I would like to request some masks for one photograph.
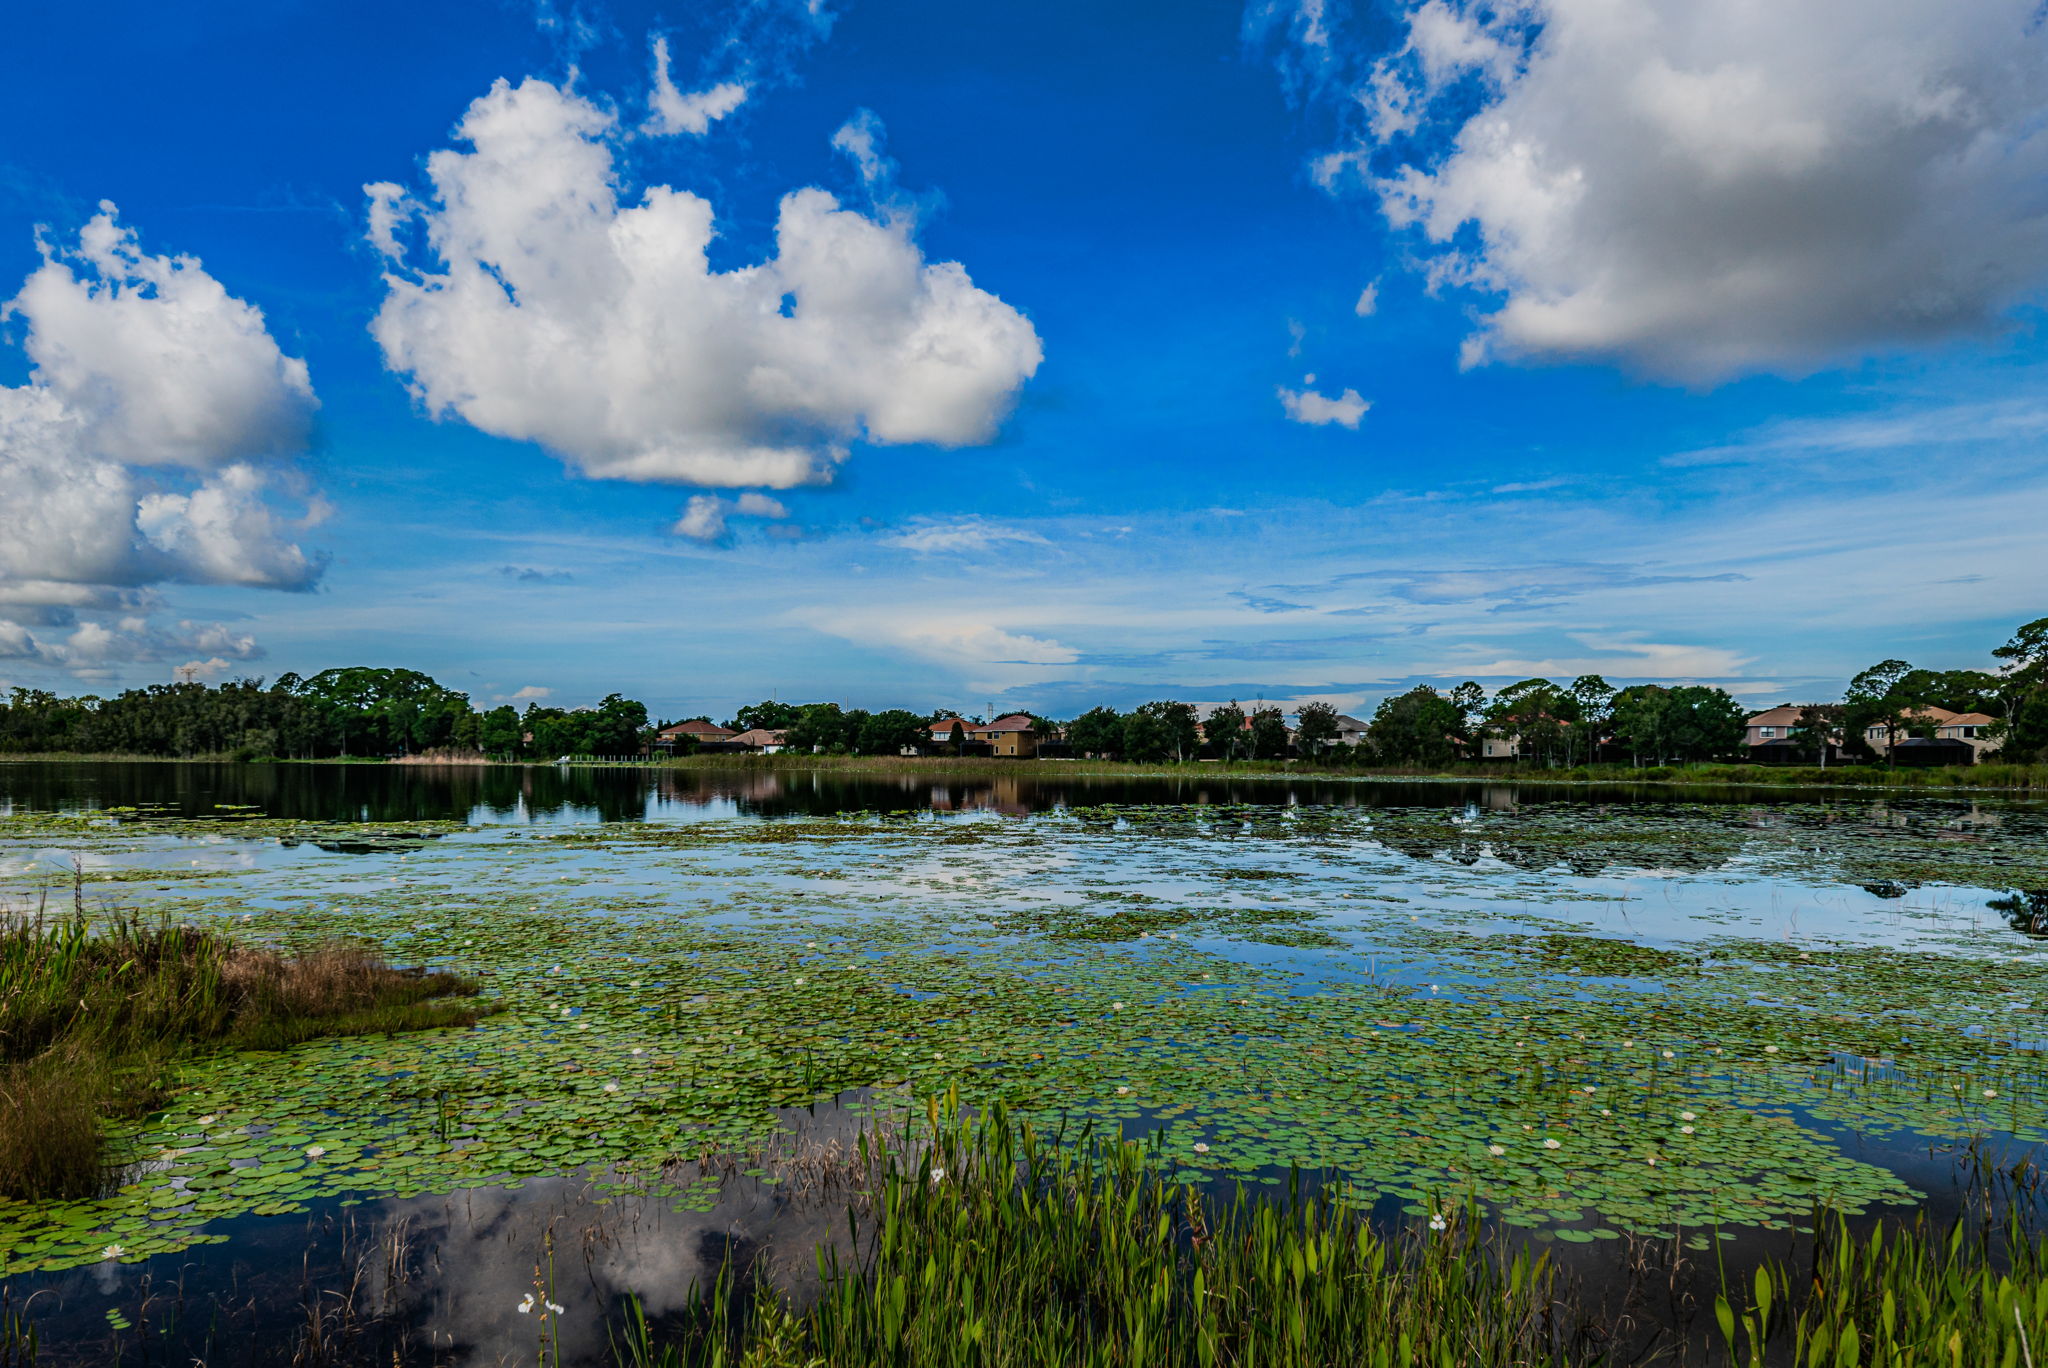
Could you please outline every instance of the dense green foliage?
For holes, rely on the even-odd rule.
[[[644,706],[613,693],[593,709],[564,710],[530,703],[523,714],[510,705],[474,712],[467,696],[412,670],[351,667],[329,670],[307,679],[289,672],[266,686],[262,680],[236,680],[214,687],[193,683],[149,686],[110,697],[63,698],[46,691],[16,688],[0,707],[0,753],[102,753],[174,757],[225,756],[241,759],[395,756],[453,749],[532,758],[636,754],[644,744],[648,721]]]

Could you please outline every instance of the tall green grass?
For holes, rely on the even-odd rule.
[[[820,1250],[821,1296],[807,1310],[791,1311],[730,1263],[690,1307],[691,1331],[665,1343],[634,1308],[616,1354],[630,1368],[884,1367],[1205,1368],[1327,1364],[1356,1368],[1564,1365],[1588,1361],[1589,1343],[1561,1312],[1558,1274],[1545,1255],[1501,1252],[1484,1241],[1465,1212],[1447,1209],[1444,1229],[1390,1239],[1326,1196],[1296,1196],[1281,1205],[1246,1195],[1219,1203],[1162,1175],[1155,1160],[1135,1144],[1074,1151],[1046,1145],[997,1110],[977,1126],[947,1127],[930,1146],[882,1157],[845,1249]]]
[[[474,985],[449,974],[396,970],[370,951],[332,943],[288,954],[237,944],[217,932],[118,914],[93,919],[78,906],[68,913],[17,915],[0,919],[0,1195],[31,1199],[89,1196],[103,1187],[119,1156],[107,1151],[103,1121],[148,1108],[160,1098],[181,1056],[203,1049],[280,1049],[314,1037],[378,1033],[473,1023],[482,1013]]]

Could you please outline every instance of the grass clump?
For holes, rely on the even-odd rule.
[[[1559,1315],[1559,1277],[1546,1255],[1506,1254],[1482,1239],[1468,1213],[1450,1206],[1424,1230],[1390,1238],[1327,1196],[1299,1196],[1278,1204],[1244,1194],[1223,1203],[1175,1180],[1157,1152],[1132,1144],[1074,1150],[1040,1143],[996,1108],[977,1126],[953,1126],[928,1146],[888,1155],[878,1164],[866,1203],[851,1214],[852,1239],[819,1251],[820,1294],[808,1308],[792,1307],[730,1260],[686,1311],[689,1332],[664,1343],[634,1307],[617,1358],[632,1368],[698,1368],[814,1364],[843,1368],[924,1365],[1059,1365],[1063,1368],[1213,1368],[1217,1365],[1564,1365],[1582,1361],[1584,1328]]]
[[[180,1057],[209,1049],[277,1049],[322,1036],[371,1034],[471,1024],[487,1010],[473,1000],[477,986],[450,974],[398,970],[371,951],[335,942],[289,953],[238,944],[217,932],[118,914],[96,920],[79,911],[55,917],[36,914],[0,919],[0,1196],[37,1200],[89,1197],[103,1190],[116,1163],[102,1131],[106,1119],[143,1112],[161,1099]]]

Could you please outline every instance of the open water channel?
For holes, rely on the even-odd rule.
[[[123,1132],[135,1162],[104,1201],[0,1207],[1,1311],[36,1329],[42,1363],[368,1361],[459,1365],[607,1361],[607,1329],[628,1293],[661,1316],[734,1250],[759,1256],[796,1294],[844,1217],[834,1168],[860,1127],[891,1126],[948,1090],[1063,1134],[1144,1136],[1169,1172],[1221,1189],[1307,1174],[1394,1227],[1460,1209],[1572,1259],[1594,1288],[1631,1260],[1783,1253],[1824,1203],[1864,1221],[1925,1210],[1944,1218],[1983,1197],[1988,1166],[2022,1164],[2048,1132],[2041,1005],[2048,1002],[2048,807],[1995,796],[1230,779],[968,778],[740,770],[0,764],[0,903],[147,909],[289,944],[340,935],[375,941],[397,963],[450,967],[478,979],[504,1010],[468,1030],[328,1042],[196,1063],[168,1108]],[[561,1305],[543,1328],[521,1300]]]

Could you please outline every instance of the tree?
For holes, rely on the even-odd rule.
[[[1219,759],[1226,761],[1237,759],[1249,749],[1249,738],[1246,734],[1247,716],[1234,699],[1229,703],[1212,709],[1203,725],[1204,738]]]
[[[1072,721],[1066,729],[1069,746],[1075,754],[1083,756],[1114,756],[1122,751],[1124,719],[1111,707],[1099,706],[1088,711]]]
[[[1613,727],[1617,741],[1630,749],[1639,763],[1645,756],[1654,764],[1698,762],[1737,754],[1745,742],[1746,711],[1720,688],[1694,685],[1671,687],[1644,685],[1624,689],[1615,695]]]
[[[2003,663],[1997,695],[1999,721],[1995,734],[2004,737],[2003,754],[2017,761],[2048,760],[2048,616],[2021,625],[2007,642],[1993,650],[1992,655]]]
[[[821,753],[845,748],[847,744],[847,720],[837,702],[804,705],[786,728],[786,743],[792,751]]]
[[[1296,747],[1299,754],[1310,757],[1321,756],[1335,744],[1340,733],[1339,714],[1333,705],[1320,701],[1313,701],[1302,706],[1299,712],[1296,734]]]
[[[1871,749],[1867,735],[1872,728],[1880,729],[1880,744],[1884,745],[1883,758],[1888,766],[1892,764],[1895,746],[1904,731],[1907,716],[1920,705],[1903,686],[1915,672],[1908,662],[1898,659],[1888,659],[1866,669],[1852,679],[1845,694],[1845,726],[1853,743]]]
[[[1587,674],[1574,679],[1568,691],[1576,711],[1568,741],[1566,764],[1582,763],[1574,757],[1582,754],[1586,763],[1597,758],[1599,745],[1611,726],[1613,701],[1616,691],[1598,674]]]
[[[1171,760],[1181,762],[1193,757],[1199,749],[1198,719],[1193,705],[1174,701],[1157,701],[1145,703],[1125,718],[1121,745],[1126,758],[1134,760]]]
[[[1845,708],[1840,704],[1812,704],[1803,707],[1788,736],[1797,753],[1815,755],[1821,768],[1825,768],[1830,747],[1839,741]]]
[[[1551,764],[1565,753],[1569,724],[1578,712],[1574,699],[1545,678],[1532,678],[1508,686],[1497,692],[1485,714],[1486,731],[1493,736],[1517,740],[1520,757]]]
[[[1403,694],[1383,699],[1368,726],[1368,739],[1375,757],[1383,763],[1409,765],[1442,765],[1454,757],[1465,720],[1459,705],[1429,686],[1417,686]]]
[[[796,725],[801,709],[796,705],[770,700],[741,707],[728,725],[736,732],[755,729],[786,730]]]
[[[1258,760],[1281,759],[1286,757],[1289,746],[1289,734],[1281,711],[1276,707],[1258,709],[1250,716],[1249,745],[1251,757]]]
[[[1459,722],[1454,733],[1460,744],[1473,751],[1481,732],[1481,724],[1488,702],[1486,691],[1476,681],[1466,680],[1449,691],[1448,700],[1458,712]]]
[[[857,749],[864,755],[897,755],[908,749],[922,749],[928,742],[927,724],[923,718],[907,710],[891,709],[869,715],[860,726],[857,741]]]

